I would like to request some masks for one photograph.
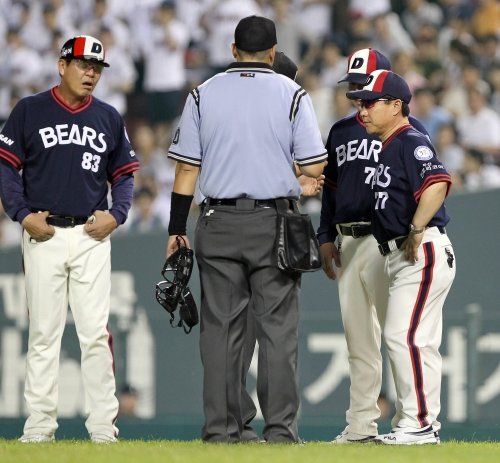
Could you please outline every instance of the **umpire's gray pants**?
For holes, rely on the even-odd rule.
[[[265,422],[264,439],[269,442],[298,442],[297,417],[299,398],[296,378],[300,277],[293,278],[280,271],[274,262],[274,247],[276,232],[276,209],[255,207],[251,210],[240,210],[235,206],[210,206],[203,209],[197,224],[195,236],[195,249],[201,283],[201,318],[200,349],[204,372],[203,394],[205,422],[202,432],[202,440],[216,442],[240,442],[243,430],[241,393],[241,379],[243,363],[243,349],[247,324],[247,310],[255,311],[256,335],[260,349],[257,386],[259,401]]]

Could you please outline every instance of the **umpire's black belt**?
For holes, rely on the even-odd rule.
[[[366,236],[372,233],[371,224],[366,223],[362,224],[354,224],[349,225],[345,225],[339,224],[339,228],[340,232],[343,236],[350,236],[354,238],[358,238]]]
[[[76,226],[85,224],[88,220],[88,216],[79,216],[79,217],[55,215],[49,215],[46,220],[47,224],[58,227],[63,228],[72,228]]]
[[[407,236],[402,236],[396,238],[392,240],[387,241],[378,245],[379,250],[383,257],[395,250],[399,249],[403,243],[407,238]],[[436,227],[442,235],[447,233],[445,227]]]
[[[239,198],[224,198],[220,199],[214,198],[207,198],[205,201],[206,206],[232,206],[238,209],[251,210],[255,208],[276,208],[276,199],[261,199]]]

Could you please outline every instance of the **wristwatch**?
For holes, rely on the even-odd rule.
[[[418,229],[411,223],[409,227],[409,233],[412,234],[420,234],[424,232],[425,228],[426,227],[423,227]]]

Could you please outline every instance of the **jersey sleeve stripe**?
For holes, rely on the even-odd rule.
[[[115,171],[112,175],[112,181],[114,181],[118,178],[122,176],[133,172],[139,170],[140,167],[139,162],[133,162],[121,167]]]
[[[301,88],[300,88],[295,92],[290,109],[289,120],[293,122],[295,118],[298,111],[301,98],[306,94],[305,90]]]
[[[325,152],[318,155],[315,155],[308,158],[299,160],[295,160],[295,161],[298,165],[302,165],[304,166],[319,163],[327,159],[328,155],[328,154],[325,150]]]
[[[21,169],[22,165],[21,161],[18,157],[11,153],[5,150],[0,148],[0,158],[3,158],[17,169]]]
[[[414,193],[414,197],[417,202],[419,201],[421,196],[425,190],[430,186],[436,183],[444,182],[448,183],[447,194],[448,194],[452,182],[450,175],[446,173],[440,174],[430,176],[426,178],[422,186]]]
[[[192,96],[194,100],[197,107],[198,115],[200,117],[201,117],[200,110],[200,96],[198,88],[194,88],[190,93]]]
[[[188,157],[172,151],[168,151],[167,157],[183,163],[198,167],[201,165],[201,160]]]

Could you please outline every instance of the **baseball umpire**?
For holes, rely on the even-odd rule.
[[[63,45],[57,65],[61,83],[49,90],[20,100],[5,123],[0,140],[0,195],[9,218],[22,224],[24,230],[22,246],[29,320],[29,335],[26,368],[25,398],[29,413],[20,442],[52,442],[57,428],[58,375],[60,347],[69,303],[75,323],[81,349],[81,368],[88,416],[85,424],[92,441],[98,443],[115,442],[118,432],[115,423],[118,412],[113,365],[112,339],[107,327],[110,305],[110,233],[125,221],[132,201],[133,173],[140,167],[128,139],[122,118],[114,108],[91,96],[107,63],[102,43],[94,37],[82,35],[70,39]],[[111,185],[112,207],[108,207],[108,181]]]
[[[306,92],[290,79],[271,70],[277,42],[275,24],[265,17],[252,16],[241,19],[236,28],[232,53],[236,62],[192,91],[187,101],[168,156],[178,161],[173,191],[167,255],[174,251],[177,234],[185,238],[187,218],[198,174],[201,193],[207,198],[198,220],[195,235],[195,249],[201,282],[201,319],[200,348],[204,372],[203,397],[205,420],[201,438],[208,442],[241,442],[243,429],[241,401],[243,350],[249,308],[254,311],[257,338],[261,352],[257,388],[265,423],[263,437],[268,442],[299,442],[297,418],[299,399],[296,377],[300,277],[279,271],[274,252],[278,204],[289,204],[302,193],[294,171],[294,160],[306,176],[317,177],[321,175],[327,154],[323,145],[311,101]]]
[[[383,322],[387,303],[389,283],[384,273],[383,263],[372,231],[371,222],[373,195],[371,188],[371,180],[375,174],[383,144],[374,134],[368,134],[359,113],[360,108],[357,100],[353,100],[358,112],[337,122],[332,126],[327,140],[328,164],[325,169],[325,186],[323,190],[321,215],[318,236],[325,274],[332,280],[337,278],[341,313],[348,351],[350,371],[350,403],[346,415],[347,426],[332,442],[337,444],[364,443],[372,441],[378,433],[377,419],[381,416],[377,401],[381,391],[382,377],[381,332],[380,326]],[[367,83],[370,73],[377,69],[390,69],[390,61],[377,50],[366,48],[349,55],[347,72],[338,83],[347,82],[350,90],[360,89]],[[410,117],[410,124],[426,135],[424,127],[417,119]],[[332,266],[336,262],[337,272]]]
[[[391,71],[378,70],[371,73],[364,89],[347,92],[348,97],[359,101],[361,118],[368,133],[378,136],[383,143],[375,175],[370,179],[374,195],[373,233],[379,245],[380,253],[385,256],[384,269],[389,282],[389,294],[386,317],[382,329],[390,360],[397,393],[396,412],[392,420],[392,431],[376,439],[386,444],[438,444],[440,424],[437,420],[440,410],[442,363],[439,351],[442,335],[442,311],[445,300],[454,279],[456,270],[454,252],[444,226],[450,221],[443,203],[451,185],[451,178],[437,157],[435,150],[428,138],[411,126],[408,118],[411,93],[404,79]]]

